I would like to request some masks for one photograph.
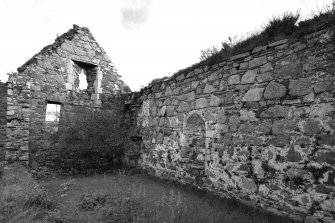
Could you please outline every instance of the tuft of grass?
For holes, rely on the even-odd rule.
[[[300,12],[299,11],[295,13],[289,12],[284,12],[282,16],[277,16],[273,17],[265,27],[263,32],[259,35],[264,35],[264,39],[268,39],[268,41],[272,40],[276,40],[288,37],[292,35],[296,30],[298,26],[296,24],[300,16]]]
[[[327,166],[318,167],[314,166],[309,166],[308,165],[307,170],[312,173],[314,180],[317,181],[324,176],[322,175],[331,169]]]
[[[236,54],[245,52],[251,50],[257,46],[266,45],[271,42],[276,41],[282,39],[291,37],[298,29],[297,22],[300,16],[299,10],[295,13],[291,12],[285,12],[279,16],[275,16],[271,19],[269,21],[262,29],[263,30],[251,34],[245,38],[235,43],[232,47],[232,54]],[[222,58],[223,60],[229,58]]]
[[[79,203],[79,209],[84,211],[93,210],[96,206],[100,206],[105,204],[107,200],[110,200],[110,195],[105,191],[98,191],[97,193],[93,192],[84,193],[81,197]]]
[[[316,12],[312,12],[312,16],[311,18],[304,21],[299,21],[298,31],[294,34],[302,36],[301,35],[310,33],[318,31],[335,25],[335,1],[333,0],[332,6],[326,5],[322,9],[318,9],[318,11]]]
[[[156,78],[152,80],[149,84],[150,85],[154,85],[155,83],[159,83],[168,79],[169,79],[169,76],[165,76],[161,78]]]

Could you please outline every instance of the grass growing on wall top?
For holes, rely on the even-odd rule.
[[[214,49],[213,52],[210,56],[204,58],[198,63],[189,68],[195,69],[194,68],[207,65],[213,65],[223,61],[229,59],[232,55],[245,52],[254,48],[258,46],[267,45],[267,44],[281,39],[288,38],[298,38],[309,33],[315,32],[322,29],[335,25],[335,8],[326,7],[324,11],[319,11],[318,14],[314,14],[313,18],[297,23],[300,16],[299,11],[295,13],[291,12],[286,12],[279,16],[275,16],[264,26],[262,31],[252,34],[248,37],[239,41],[232,42],[231,40],[229,41],[222,42],[222,49],[217,52]],[[187,72],[184,70],[182,70],[177,73]]]
[[[194,70],[193,66],[197,66],[212,65],[223,61],[227,59],[232,55],[248,51],[258,46],[265,45],[272,42],[282,39],[287,38],[298,38],[310,33],[335,25],[335,8],[330,6],[326,6],[323,11],[321,10],[310,19],[297,23],[300,17],[299,10],[295,13],[291,12],[285,12],[279,16],[275,16],[263,27],[262,31],[252,34],[246,38],[239,41],[232,41],[231,38],[227,41],[222,42],[222,49],[219,51],[213,50],[212,55],[204,58],[197,64],[192,66]],[[334,6],[335,0],[333,4]],[[178,72],[182,72],[183,70]]]
[[[263,27],[261,31],[251,34],[246,37],[239,40],[230,37],[228,41],[223,41],[221,44],[221,49],[213,47],[201,51],[200,62],[196,63],[189,67],[180,70],[174,74],[172,78],[176,77],[184,73],[185,75],[194,70],[206,66],[211,66],[227,60],[232,56],[241,53],[249,51],[258,46],[262,46],[281,39],[290,38],[294,39],[295,38],[299,39],[303,36],[335,25],[335,0],[332,6],[325,6],[323,10],[319,10],[313,17],[304,21],[300,21],[297,25],[300,16],[299,11],[295,12],[285,12],[279,16],[275,16],[269,20],[267,24]],[[161,80],[155,79],[149,86],[159,83],[166,80],[166,78],[162,78]]]

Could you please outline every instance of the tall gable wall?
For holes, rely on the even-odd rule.
[[[60,114],[64,116],[73,112],[73,108],[80,106],[98,108],[104,103],[103,99],[107,96],[130,92],[129,87],[123,83],[105,52],[96,41],[88,29],[74,25],[74,27],[56,39],[54,43],[44,48],[23,65],[18,68],[18,72],[10,75],[8,81],[8,93],[6,151],[6,160],[14,160],[29,161],[29,155],[44,148],[50,147],[47,140],[48,134],[46,120],[46,109],[48,103],[54,103],[60,105]],[[87,89],[83,90],[79,89],[79,74],[83,69],[88,83]]]
[[[299,218],[306,215],[312,215],[316,218],[330,221],[334,220],[335,201],[332,195],[335,191],[335,103],[334,28],[330,28],[296,39],[286,39],[271,43],[232,57],[227,61],[208,67],[199,68],[189,73],[180,74],[167,80],[155,83],[133,96],[132,105],[141,105],[138,114],[137,124],[142,128],[141,134],[143,138],[141,160],[142,167],[157,176],[215,191],[220,195],[249,201],[253,205],[259,205],[273,211]]]

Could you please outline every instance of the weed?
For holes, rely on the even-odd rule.
[[[28,207],[39,207],[47,209],[51,209],[53,207],[53,203],[48,195],[44,192],[37,192],[37,193],[27,198],[26,203],[25,201],[25,206]]]
[[[297,176],[292,178],[292,183],[293,181],[294,185],[304,185],[305,180],[304,179],[302,176]]]
[[[168,79],[170,76],[165,76],[161,78],[156,78],[151,81],[148,85],[155,85],[153,84],[159,83]],[[145,86],[141,87],[142,88]]]
[[[219,53],[219,49],[213,46],[214,47],[205,50],[201,50],[201,55],[199,59],[201,60],[199,61],[204,61],[209,59],[213,56]]]
[[[62,184],[59,186],[61,187],[59,191],[60,195],[60,197],[64,197],[68,195],[67,194],[69,191],[71,186],[73,185],[75,180],[73,179],[69,180],[69,181]]]
[[[309,166],[308,165],[307,170],[312,173],[314,180],[317,181],[322,177],[324,176],[322,175],[330,169],[330,168],[326,166],[323,166],[319,168],[320,167],[313,166]]]
[[[101,205],[103,205],[107,200],[109,196],[107,192],[106,192],[101,191],[97,193],[87,192],[89,193],[84,193],[80,199],[79,204],[79,209],[87,211],[89,210],[93,210],[96,206]]]
[[[266,173],[266,174],[270,174],[268,175],[272,176],[276,173],[276,169],[270,166],[268,162],[269,161],[265,161],[263,162],[262,162],[261,166]]]
[[[321,203],[317,201],[313,201],[312,204],[312,205],[309,210],[309,214],[312,215],[319,209],[320,204]]]
[[[42,222],[45,223],[43,222],[50,223],[62,223],[64,220],[62,216],[61,217],[61,212],[57,209],[56,209],[52,211],[49,211],[45,217],[43,218]]]
[[[286,12],[281,16],[273,17],[265,27],[263,32],[260,34],[264,36],[264,39],[271,40],[281,39],[290,36],[295,32],[297,28],[296,24],[300,16],[300,15],[299,11],[295,13],[290,12]]]
[[[285,157],[281,156],[278,154],[276,154],[275,160],[277,161],[275,162],[280,162],[281,163],[285,162]]]

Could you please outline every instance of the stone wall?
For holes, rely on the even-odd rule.
[[[46,117],[46,108],[48,103],[56,104],[60,106],[60,114],[65,109],[68,113],[72,105],[75,109],[79,106],[99,108],[102,102],[101,99],[104,94],[106,96],[130,92],[129,87],[124,84],[103,48],[97,43],[90,31],[86,28],[74,25],[72,29],[57,38],[53,44],[45,47],[22,66],[18,68],[18,72],[10,75],[8,79],[8,93],[6,149],[6,161],[14,160],[29,161],[29,156],[38,151],[49,146],[48,137],[50,134]],[[85,74],[87,82],[87,89],[80,89],[80,72]],[[59,123],[63,123],[60,119]]]
[[[7,88],[5,83],[1,83],[0,81],[0,177],[1,175],[1,174],[3,166],[5,159],[5,150],[4,145],[5,147],[6,133],[6,118],[7,98]]]
[[[302,219],[307,215],[309,220],[321,219],[327,222],[334,222],[335,196],[335,123],[334,28],[328,28],[297,39],[283,39],[231,57],[229,61],[224,61],[218,64],[195,69],[191,72],[176,75],[169,79],[154,83],[133,96],[133,100],[127,105],[136,110],[139,105],[137,123],[141,127],[142,145],[140,165],[151,173],[157,176],[215,191],[222,196],[236,198],[297,219]]]

